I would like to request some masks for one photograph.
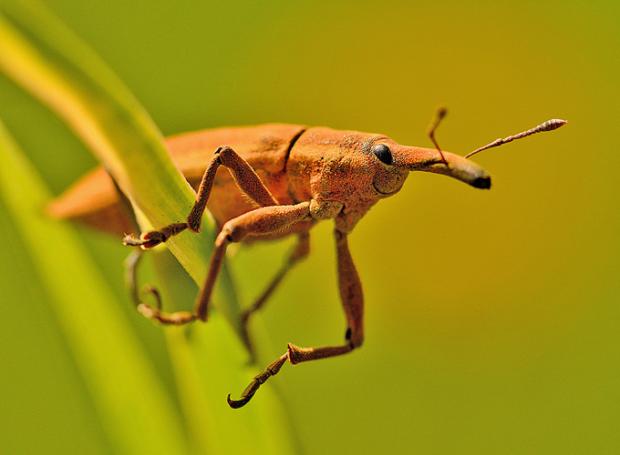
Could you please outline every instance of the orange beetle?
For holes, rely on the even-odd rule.
[[[230,243],[280,238],[294,234],[298,237],[298,243],[260,298],[243,313],[243,334],[248,347],[252,353],[247,324],[250,315],[261,307],[290,268],[309,253],[309,230],[320,220],[334,219],[340,293],[347,324],[344,343],[340,345],[304,348],[289,344],[286,352],[255,377],[238,400],[227,399],[230,406],[236,408],[247,403],[263,382],[277,373],[287,360],[292,364],[349,353],[363,343],[363,297],[361,283],[349,251],[347,236],[356,224],[377,201],[398,193],[410,171],[432,172],[449,176],[481,189],[490,189],[491,179],[482,168],[465,157],[441,151],[432,134],[446,111],[441,111],[429,134],[436,149],[400,145],[385,135],[281,124],[212,129],[170,137],[166,142],[174,162],[197,192],[196,202],[187,219],[135,237],[126,235],[124,244],[148,249],[187,229],[198,232],[205,207],[212,213],[220,230],[212,257],[209,272],[192,311],[168,313],[140,301],[134,290],[134,298],[142,315],[164,324],[186,324],[197,320],[206,321],[209,300],[227,247]],[[99,229],[118,234],[131,230],[131,222],[123,210],[112,180],[103,169],[98,169],[83,177],[49,207],[50,213],[59,218],[78,219]],[[564,124],[564,120],[550,120],[530,130],[492,142],[470,154],[539,132],[552,130]]]

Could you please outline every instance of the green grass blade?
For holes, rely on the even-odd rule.
[[[53,305],[102,418],[103,424],[122,453],[181,453],[185,451],[185,443],[179,415],[164,390],[132,330],[117,307],[113,304],[114,296],[104,283],[90,259],[68,226],[43,218],[42,211],[50,196],[35,173],[29,166],[0,122],[0,193],[22,234],[30,255],[49,294]],[[73,275],[76,279],[66,280]]]
[[[162,226],[185,219],[191,208],[195,197],[193,190],[173,164],[166,151],[161,134],[141,105],[107,66],[74,35],[39,6],[34,7],[30,2],[4,4],[0,18],[0,69],[61,116],[113,174],[123,190],[152,226]],[[166,245],[196,282],[201,282],[206,273],[211,242],[206,241],[213,225],[206,216],[208,226],[202,236],[185,233],[170,239]],[[237,320],[238,308],[235,301],[217,299],[220,309],[232,323]]]
[[[77,133],[112,173],[147,223],[154,227],[184,220],[194,201],[194,193],[167,155],[160,133],[146,112],[108,67],[72,34],[39,6],[35,8],[28,1],[3,7],[4,14],[0,16],[0,69],[53,110]],[[256,371],[242,368],[245,358],[239,340],[214,316],[208,328],[196,332],[201,334],[191,341],[177,335],[174,328],[167,338],[183,406],[195,446],[204,451],[214,447],[230,452],[230,448],[276,453],[294,452],[293,431],[271,384],[266,384],[250,407],[236,412],[229,409],[225,401],[226,392],[240,392]],[[168,241],[166,245],[197,284],[201,284],[206,273],[214,224],[207,219],[201,236],[186,232]],[[237,327],[239,309],[231,281],[224,270],[214,303],[232,326]],[[195,394],[202,389],[205,394]]]
[[[241,410],[233,411],[228,406],[224,397],[230,392],[236,397],[245,387],[251,377],[257,374],[256,367],[247,367],[247,353],[235,337],[230,336],[230,330],[223,318],[212,318],[206,328],[194,325],[187,329],[174,327],[166,331],[167,342],[179,387],[179,395],[188,419],[188,423],[196,446],[206,453],[254,453],[289,454],[301,452],[295,432],[290,423],[290,419],[272,381],[264,384],[252,402]],[[168,254],[156,254],[154,258],[155,268],[158,274],[167,278],[160,288],[166,301],[185,301],[191,298],[192,288],[185,283],[189,279]]]

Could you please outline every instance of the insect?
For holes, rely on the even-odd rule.
[[[491,177],[477,164],[464,157],[442,151],[433,134],[447,111],[441,108],[428,133],[435,148],[404,146],[383,135],[286,124],[269,124],[257,126],[213,129],[179,135],[167,139],[167,146],[174,161],[197,192],[195,204],[187,219],[138,236],[129,235],[124,238],[124,244],[142,249],[150,249],[185,231],[199,232],[202,215],[207,207],[219,228],[207,276],[192,311],[164,312],[155,289],[149,290],[157,297],[158,306],[141,303],[135,285],[132,292],[140,314],[162,324],[183,324],[207,320],[210,298],[228,246],[232,243],[275,239],[296,235],[297,243],[259,299],[244,311],[242,319],[244,339],[251,353],[252,347],[247,329],[250,316],[261,308],[290,269],[309,254],[309,231],[320,220],[334,220],[339,290],[346,321],[343,344],[318,347],[301,347],[289,343],[285,352],[253,379],[237,400],[226,397],[230,407],[238,408],[246,404],[266,380],[277,373],[287,361],[292,364],[342,355],[360,347],[364,340],[364,302],[361,282],[349,250],[348,237],[358,222],[375,203],[398,192],[411,171],[422,171],[446,175],[480,189],[490,189]],[[50,206],[50,212],[57,217],[79,219],[97,228],[116,233],[127,232],[131,227],[112,181],[102,168],[83,177]],[[555,118],[523,133],[494,141],[472,153],[533,134],[558,128],[567,122]],[[131,272],[138,262],[135,255],[129,266]]]

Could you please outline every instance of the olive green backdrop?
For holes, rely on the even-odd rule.
[[[480,154],[476,159],[493,174],[494,188],[483,193],[437,175],[412,174],[400,194],[375,206],[349,239],[366,293],[366,345],[350,356],[285,369],[276,380],[285,397],[302,447],[308,453],[533,454],[611,454],[620,452],[620,287],[619,147],[620,7],[613,1],[378,2],[188,2],[118,1],[94,2],[49,0],[49,8],[91,45],[130,87],[166,135],[206,127],[278,121],[384,133],[405,144],[429,145],[424,133],[435,107],[445,103],[451,111],[437,136],[445,149],[462,154],[499,136],[517,132],[554,116],[570,120],[565,128]],[[107,453],[112,449],[32,265],[15,224],[0,203],[0,308],[3,322],[0,331],[0,453]],[[336,287],[331,227],[327,223],[314,229],[311,256],[286,281],[263,315],[274,358],[289,341],[305,346],[340,341],[344,327]],[[0,115],[55,194],[97,163],[57,118],[6,79],[0,77]],[[160,329],[133,314],[123,288],[120,264],[126,252],[118,240],[81,229],[80,235],[119,300],[109,303],[125,309],[171,391],[173,382]],[[233,266],[242,301],[247,305],[278,265],[290,242],[245,248],[236,255]]]

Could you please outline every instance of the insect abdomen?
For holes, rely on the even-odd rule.
[[[195,189],[217,146],[228,145],[247,160],[263,180],[278,201],[285,204],[288,199],[287,183],[284,170],[290,143],[304,130],[304,126],[281,124],[268,124],[256,126],[211,129],[177,135],[165,140],[173,161]],[[128,232],[132,229],[118,204],[118,198],[111,180],[101,167],[83,176],[58,198],[49,205],[48,213],[57,218],[78,220],[100,230],[117,234]],[[252,202],[240,192],[226,169],[221,168],[218,172],[208,207],[220,224],[254,207]]]

